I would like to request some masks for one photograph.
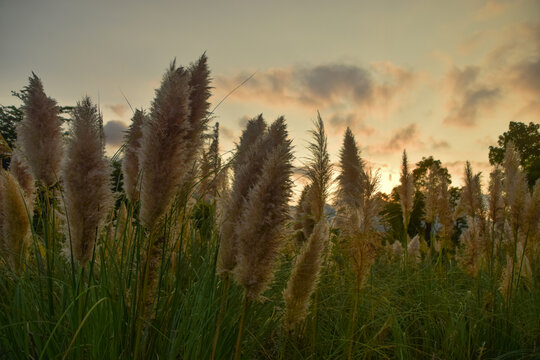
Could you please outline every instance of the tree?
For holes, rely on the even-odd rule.
[[[435,160],[432,155],[428,157],[422,157],[422,160],[416,163],[416,167],[412,172],[415,185],[417,189],[422,189],[426,186],[428,178],[428,170],[433,166],[435,166],[435,170],[437,170],[441,176],[443,176],[449,184],[451,181],[451,177],[449,173],[447,168],[442,166],[441,160]]]
[[[492,165],[501,164],[503,163],[506,147],[509,141],[513,142],[521,157],[521,164],[525,173],[526,173],[529,186],[532,187],[540,176],[540,124],[534,124],[532,121],[529,125],[519,122],[509,122],[509,130],[500,135],[498,139],[498,146],[489,146],[489,160]]]
[[[16,138],[16,125],[22,120],[23,114],[21,108],[13,105],[7,106],[0,105],[0,131],[8,146],[12,148],[15,142]]]

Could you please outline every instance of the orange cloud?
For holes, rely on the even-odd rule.
[[[126,105],[122,104],[114,104],[110,105],[105,106],[108,108],[119,117],[123,117],[127,111],[128,109]]]
[[[421,134],[418,126],[415,122],[402,128],[396,129],[389,140],[380,144],[368,146],[368,152],[372,154],[382,154],[397,153],[402,151],[408,146],[410,147],[423,148],[424,144],[421,140]]]
[[[103,129],[105,136],[106,144],[112,146],[120,146],[124,141],[124,135],[128,128],[128,126],[121,121],[115,120],[111,120],[104,125]]]
[[[224,125],[220,124],[220,129],[219,127],[220,135],[222,136],[229,140],[233,140],[236,138],[234,133],[232,129],[229,128]]]
[[[497,0],[499,1],[490,0],[485,3],[485,5],[476,12],[475,17],[479,20],[485,20],[496,17],[500,15],[510,8],[510,7],[516,3],[515,1],[503,1]]]
[[[328,122],[330,131],[334,134],[342,134],[348,126],[353,132],[353,133],[368,136],[372,135],[376,132],[375,128],[368,126],[365,122],[357,113],[351,112],[345,113],[339,112],[335,112],[328,117],[329,121]]]
[[[256,73],[250,80],[231,94],[229,98],[242,102],[251,101],[273,106],[293,106],[310,110],[317,109],[330,111],[335,119],[334,123],[340,130],[346,122],[359,122],[352,119],[350,114],[354,113],[356,118],[364,117],[367,113],[371,116],[386,115],[394,110],[397,102],[396,97],[410,87],[417,77],[416,73],[395,65],[389,62],[372,63],[369,67],[344,64],[327,64],[310,67],[302,66],[293,66],[285,68],[276,68]],[[225,92],[235,87],[250,76],[249,72],[244,72],[231,77],[221,76],[216,77],[216,90]],[[346,117],[338,121],[337,117]]]
[[[431,135],[428,139],[428,141],[431,147],[431,149],[435,150],[449,148],[451,147],[449,143],[447,141],[443,140],[435,140]]]
[[[445,81],[446,87],[450,89],[451,95],[447,104],[448,112],[442,123],[466,127],[471,127],[476,125],[477,117],[479,112],[483,107],[493,105],[495,101],[499,98],[501,90],[497,87],[491,87],[481,83],[477,80],[480,72],[480,68],[475,66],[468,66],[461,70],[454,66],[447,75]]]

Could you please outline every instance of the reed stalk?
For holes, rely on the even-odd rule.
[[[239,327],[238,334],[235,346],[234,360],[238,360],[241,352],[241,345],[243,328],[246,314],[248,306],[249,300],[248,296],[247,291],[245,291],[243,304],[239,322]]]
[[[228,274],[224,276],[224,283],[222,291],[219,310],[216,327],[213,343],[212,349],[211,360],[214,360],[218,343],[220,330],[223,318],[225,313],[226,307],[226,303],[230,281],[230,277]]]

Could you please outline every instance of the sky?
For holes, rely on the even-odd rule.
[[[461,185],[465,160],[469,160],[475,171],[483,171],[485,183],[489,172],[488,149],[507,128],[510,121],[540,122],[540,0],[493,1],[406,1],[390,0],[368,1],[237,1],[113,1],[42,1],[0,0],[0,105],[18,104],[10,92],[25,87],[32,70],[42,79],[47,94],[63,105],[73,105],[85,95],[91,96],[103,111],[108,154],[112,154],[119,147],[132,115],[132,108],[149,108],[162,76],[172,60],[186,66],[206,52],[212,74],[212,108],[228,96],[214,111],[214,120],[220,123],[221,151],[226,157],[234,147],[248,119],[261,113],[269,123],[282,114],[286,118],[299,168],[307,156],[306,145],[318,111],[325,122],[332,162],[336,163],[346,127],[353,131],[364,159],[371,168],[381,172],[381,191],[388,192],[398,183],[402,151],[406,149],[412,165],[428,155],[440,160],[451,172],[453,185]],[[230,92],[252,75],[251,79],[231,93]],[[295,183],[303,183],[300,175],[296,174]]]

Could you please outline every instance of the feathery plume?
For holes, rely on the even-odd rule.
[[[421,259],[420,248],[420,244],[419,237],[417,234],[409,243],[407,247],[407,251],[409,259],[412,259],[415,263],[419,263]]]
[[[475,218],[477,217],[483,219],[484,208],[483,207],[480,178],[481,174],[473,174],[472,168],[469,161],[466,162],[465,170],[464,185],[460,199],[456,209],[456,218],[465,215]]]
[[[0,191],[1,195],[2,227],[1,225],[2,232],[0,240],[0,249],[11,269],[15,272],[19,272],[23,263],[30,227],[30,216],[27,210],[24,197],[23,192],[14,176],[11,173],[1,170],[1,182]]]
[[[540,242],[540,240],[537,236],[540,230],[540,180],[537,180],[533,189],[532,194],[529,198],[526,208],[526,212],[525,223],[527,231],[526,231],[530,239]]]
[[[13,150],[10,165],[10,171],[16,179],[19,184],[23,190],[26,200],[27,205],[30,207],[33,205],[35,186],[35,180],[31,172],[28,164],[18,146]],[[29,211],[31,214],[32,210]]]
[[[312,232],[315,225],[315,221],[312,213],[311,198],[311,185],[307,183],[304,187],[302,191],[295,210],[295,214],[293,227],[296,231],[295,235],[295,239],[298,245],[302,245],[308,239]]]
[[[463,270],[471,276],[475,278],[485,259],[488,252],[488,243],[484,233],[479,225],[480,220],[471,216],[467,216],[467,223],[468,227],[461,233],[460,242],[462,245],[461,254],[457,258],[458,262],[461,266]]]
[[[290,197],[292,184],[290,178],[292,167],[291,141],[287,139],[287,133],[284,118],[282,117],[273,123],[268,132],[268,148],[270,152],[262,165],[262,175],[250,190],[246,199],[236,232],[238,248],[237,259],[237,265],[234,272],[235,278],[246,290],[246,298],[251,299],[258,299],[273,276],[274,264],[281,241],[280,237],[283,225],[288,216],[288,201]],[[260,147],[257,151],[263,151]]]
[[[292,329],[297,324],[302,322],[307,317],[311,296],[316,288],[319,279],[322,260],[322,255],[328,239],[328,222],[326,218],[322,218],[316,225],[305,247],[302,252],[298,257],[294,266],[286,288],[283,293],[285,304],[285,312],[284,325],[286,329]]]
[[[357,232],[349,235],[350,243],[350,249],[353,261],[353,263],[357,280],[357,291],[361,288],[371,268],[375,262],[378,248],[378,244],[375,243],[373,238],[374,232]]]
[[[249,121],[240,139],[232,166],[234,172],[234,176],[232,190],[228,198],[223,201],[220,211],[220,232],[221,238],[218,256],[218,262],[217,266],[219,274],[231,274],[236,264],[237,245],[236,242],[236,228],[243,209],[243,205],[249,191],[258,180],[262,171],[261,164],[267,155],[263,144],[268,141],[266,131],[266,124],[262,116],[262,114]]]
[[[192,138],[192,145],[196,146],[197,150],[201,145],[202,139],[201,135],[206,130],[208,122],[208,114],[209,104],[208,99],[211,97],[210,88],[210,73],[207,62],[207,58],[204,53],[195,63],[191,63],[188,70],[190,75],[188,84],[190,89],[189,94],[190,111],[189,118],[189,123],[191,126],[191,133],[198,135]],[[192,160],[194,157],[192,154]]]
[[[176,68],[174,61],[164,76],[160,87],[156,92],[156,96],[152,104],[150,116],[143,126],[139,161],[142,168],[140,218],[144,226],[151,229],[159,222],[169,209],[179,186],[183,183],[201,144],[201,138],[206,125],[206,117],[208,108],[209,86],[209,72],[204,54],[196,64],[192,65],[188,71],[182,67]]]
[[[347,126],[342,147],[340,151],[340,173],[337,179],[338,183],[338,188],[336,200],[336,205],[341,211],[345,217],[350,217],[353,212],[361,207],[361,200],[364,191],[363,176],[365,163],[361,157],[355,138],[351,130]]]
[[[362,215],[360,225],[360,232],[375,232],[375,219],[383,207],[383,203],[378,193],[380,181],[380,173],[378,170],[374,172],[368,167],[363,173],[364,192],[361,201],[361,213]]]
[[[453,211],[451,203],[450,194],[448,188],[449,184],[447,179],[440,173],[439,174],[440,179],[439,184],[439,200],[437,204],[437,212],[440,222],[442,226],[442,235],[444,239],[450,239],[453,233],[454,228]]]
[[[532,271],[528,257],[524,252],[523,244],[520,240],[516,245],[516,249],[515,256],[507,255],[506,265],[502,272],[499,290],[503,296],[504,300],[508,302],[511,293],[518,285],[518,278],[520,283],[523,284],[528,288],[532,282]]]
[[[504,220],[504,204],[502,196],[502,192],[503,186],[502,179],[503,175],[501,170],[499,168],[495,168],[490,174],[489,191],[489,211],[488,216],[495,228],[499,229],[502,227]]]
[[[524,219],[523,215],[527,198],[529,194],[526,179],[520,167],[520,156],[513,143],[509,141],[506,148],[504,163],[504,178],[503,182],[505,195],[504,200],[512,228],[517,232],[524,224]]]
[[[285,327],[290,329],[296,324],[303,321],[306,317],[310,298],[317,285],[322,261],[322,255],[328,239],[328,221],[324,211],[332,174],[332,170],[327,149],[327,140],[322,119],[319,113],[315,126],[315,130],[311,130],[313,141],[309,143],[308,148],[312,153],[305,170],[310,183],[307,187],[307,193],[304,198],[311,218],[317,222],[316,228],[303,229],[309,238],[307,245],[298,258],[288,282],[284,295],[286,306]]]
[[[437,167],[434,165],[432,165],[429,170],[428,179],[426,186],[425,197],[425,222],[432,224],[436,219],[437,207],[439,200],[439,188],[437,183],[439,179]]]
[[[125,136],[125,141],[124,158],[122,162],[122,170],[124,181],[124,187],[127,198],[132,202],[136,202],[139,198],[139,176],[140,172],[139,153],[141,145],[142,133],[142,129],[145,119],[145,115],[143,110],[137,109],[132,118],[132,122]]]
[[[342,148],[340,152],[340,164],[341,172],[338,178],[338,188],[336,200],[337,213],[336,220],[336,225],[340,230],[348,247],[346,250],[353,260],[357,277],[357,285],[359,290],[362,285],[363,281],[370,268],[374,263],[378,246],[374,240],[376,236],[374,220],[380,210],[382,203],[376,194],[380,178],[378,171],[374,173],[369,169],[365,169],[365,163],[361,158],[354,136],[349,128],[347,128]]]
[[[313,140],[308,146],[311,156],[307,164],[305,171],[311,185],[311,194],[310,198],[313,216],[317,222],[324,216],[324,208],[328,195],[330,183],[332,175],[332,167],[327,148],[327,138],[325,132],[323,121],[319,112],[315,125],[315,130],[310,130]]]
[[[8,157],[11,156],[12,151],[9,145],[2,134],[0,132],[0,158],[4,157]]]
[[[66,156],[62,165],[62,176],[64,183],[67,219],[73,255],[84,266],[92,255],[95,241],[113,204],[112,193],[109,186],[110,176],[110,167],[104,155],[104,144],[101,136],[102,130],[100,118],[97,108],[87,96],[79,102],[74,110],[66,152]]]
[[[400,241],[395,240],[391,247],[393,255],[397,257],[401,256],[403,253],[403,247]]]
[[[24,115],[23,119],[17,128],[17,136],[21,146],[21,150],[25,156],[35,178],[43,183],[47,186],[53,185],[57,180],[61,162],[63,150],[62,145],[62,138],[61,121],[58,116],[59,110],[57,106],[56,101],[50,98],[45,94],[41,80],[34,73],[29,79],[29,84],[26,88],[27,94],[23,108]]]
[[[400,198],[400,202],[402,210],[404,227],[405,227],[405,232],[407,232],[408,226],[410,219],[410,215],[413,207],[414,193],[414,187],[412,174],[409,171],[409,167],[406,150],[403,151],[402,161],[400,181],[399,191]]]
[[[211,141],[207,150],[203,149],[201,156],[200,164],[201,178],[199,186],[200,192],[207,200],[223,194],[227,186],[226,175],[227,170],[222,165],[221,157],[219,154],[219,122],[216,122],[213,132],[209,137]]]

